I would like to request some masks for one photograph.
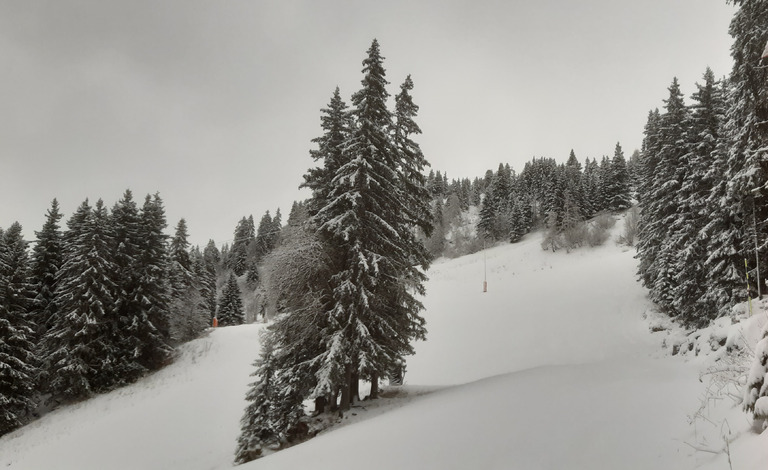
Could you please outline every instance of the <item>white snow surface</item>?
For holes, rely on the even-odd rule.
[[[210,469],[232,461],[236,438],[239,432],[239,421],[246,404],[245,395],[259,346],[259,332],[264,325],[246,325],[241,327],[219,328],[206,337],[196,340],[181,347],[179,358],[171,365],[138,383],[75,405],[64,407],[0,439],[0,468],[32,470],[43,469],[72,470]]]
[[[739,437],[729,445],[732,468],[742,470],[768,469],[768,433],[756,434],[739,406],[721,405],[710,419],[719,427],[706,433],[698,419],[693,419],[706,385],[698,379],[703,368],[710,365],[704,357],[671,357],[660,347],[666,333],[650,334],[645,314],[651,307],[636,277],[634,250],[608,242],[603,247],[553,253],[541,250],[541,235],[533,233],[517,244],[500,246],[454,260],[440,260],[430,269],[425,304],[429,340],[416,344],[416,356],[409,358],[404,387],[385,387],[385,397],[375,402],[360,402],[345,419],[345,423],[306,442],[238,467],[244,470],[265,469],[508,469],[726,469],[730,467],[719,432],[724,419]],[[0,469],[230,469],[253,360],[258,356],[260,325],[220,328],[208,336],[182,347],[176,363],[135,385],[55,412],[0,439]],[[489,292],[481,292],[486,271]]]

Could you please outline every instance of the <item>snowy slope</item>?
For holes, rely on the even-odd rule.
[[[372,469],[391,468],[394,459],[404,468],[425,469],[493,468],[498,469],[692,469],[697,461],[696,452],[679,439],[688,431],[687,417],[701,389],[696,367],[678,360],[658,359],[659,339],[650,335],[642,314],[650,307],[635,277],[634,252],[608,243],[604,247],[579,249],[569,254],[541,251],[539,234],[532,234],[517,245],[503,245],[478,254],[436,264],[430,271],[426,309],[429,333],[427,342],[417,344],[417,354],[408,361],[407,384],[463,384],[423,397],[389,414],[323,435],[309,442],[246,465],[247,469],[291,469],[311,461],[313,468],[333,468],[342,458],[348,469],[356,462]],[[481,292],[486,264],[489,292]]]
[[[608,242],[605,247],[580,249],[568,254],[541,251],[539,234],[532,234],[516,245],[505,245],[453,260],[441,260],[431,268],[425,301],[429,340],[416,344],[417,355],[409,359],[405,386],[396,390],[402,398],[380,400],[374,405],[363,402],[348,415],[347,424],[302,444],[239,467],[244,470],[312,468],[499,469],[659,469],[728,468],[727,457],[695,450],[702,436],[689,425],[689,415],[697,410],[704,385],[698,381],[701,361],[667,356],[659,349],[663,334],[650,335],[643,314],[649,308],[644,291],[635,281],[635,252]],[[230,469],[252,362],[258,353],[258,325],[224,328],[184,347],[176,363],[136,385],[50,414],[33,424],[0,439],[0,469]],[[768,447],[766,437],[746,434],[730,448],[736,470],[767,469]],[[746,420],[739,410],[726,410],[731,420]],[[481,292],[486,263],[489,292]]]
[[[139,383],[73,406],[62,408],[23,428],[0,439],[0,469],[95,469],[208,469],[231,461],[239,428],[239,420],[246,403],[244,398],[252,369],[251,365],[258,353],[260,325],[247,325],[236,328],[219,328],[208,336],[184,345],[176,362]]]

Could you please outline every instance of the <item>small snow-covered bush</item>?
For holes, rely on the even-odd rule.
[[[563,231],[561,242],[564,248],[568,251],[575,248],[583,246],[587,241],[589,237],[589,230],[587,226],[584,222],[580,222]]]
[[[615,225],[615,219],[610,214],[602,213],[595,217],[589,224],[588,232],[586,235],[586,241],[589,246],[594,247],[603,245],[609,238],[609,229]]]
[[[762,396],[755,402],[753,415],[755,420],[760,422],[761,430],[765,430],[768,426],[768,396]]]
[[[755,356],[747,378],[744,394],[744,402],[743,407],[745,412],[752,413],[754,418],[758,418],[756,410],[756,405],[759,398],[768,396],[768,383],[766,383],[766,376],[768,373],[768,327],[763,331],[763,337],[757,344],[755,348]]]

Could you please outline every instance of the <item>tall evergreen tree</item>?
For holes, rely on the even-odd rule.
[[[26,242],[22,239],[21,226],[15,222],[9,229],[0,235],[0,303],[0,436],[9,432],[22,425],[34,407],[36,366],[37,360],[33,352],[34,345],[32,341],[34,333],[33,326],[27,317],[27,310],[32,299],[32,293],[28,280],[29,265]]]
[[[630,176],[628,171],[625,157],[621,145],[617,143],[615,149],[614,156],[611,161],[605,183],[605,192],[607,196],[607,210],[620,211],[630,208]]]
[[[761,58],[766,43],[765,29],[768,19],[768,3],[764,0],[730,0],[738,8],[731,22],[729,31],[734,40],[731,51],[734,62],[730,80],[732,97],[728,114],[727,130],[730,140],[727,174],[729,178],[725,204],[729,206],[732,213],[740,214],[740,231],[746,237],[752,231],[751,224],[760,227],[756,235],[759,247],[758,253],[761,268],[760,277],[763,281],[768,273],[768,263],[766,257],[768,241],[768,193],[768,161],[765,157],[765,150],[768,146],[768,61]],[[750,260],[750,267],[754,269],[754,263]]]
[[[219,303],[217,317],[219,326],[226,326],[239,325],[243,323],[245,318],[241,296],[241,292],[238,285],[236,276],[232,273],[228,279],[227,283],[224,288]]]
[[[661,118],[660,112],[656,109],[649,112],[645,129],[641,153],[640,184],[638,188],[638,196],[640,211],[640,217],[638,221],[638,230],[637,255],[639,262],[638,272],[644,285],[648,287],[654,283],[656,274],[650,267],[654,264],[663,240],[664,233],[656,229],[657,225],[655,210],[655,197],[659,180],[657,176],[657,168],[659,160]]]
[[[650,296],[661,308],[676,313],[672,310],[676,287],[676,262],[679,246],[673,246],[671,238],[673,228],[678,222],[678,214],[679,204],[677,198],[688,170],[688,160],[690,145],[689,131],[690,121],[689,111],[684,102],[676,77],[669,89],[669,97],[665,102],[666,113],[660,116],[652,143],[653,157],[647,159],[645,165],[654,164],[652,180],[645,183],[645,204],[641,213],[642,225],[638,247],[644,283],[650,290]]]
[[[171,288],[170,321],[170,335],[173,340],[183,342],[196,338],[209,324],[209,311],[206,307],[203,292],[207,285],[203,283],[203,276],[207,273],[199,249],[195,256],[199,266],[195,266],[195,262],[190,254],[186,221],[182,218],[178,223],[170,244],[170,282]]]
[[[569,194],[572,201],[579,209],[579,213],[583,215],[588,212],[584,191],[582,167],[572,149],[565,166],[566,173],[565,178],[566,185],[565,189]]]
[[[765,150],[768,145],[768,74],[762,54],[766,43],[765,26],[768,22],[768,0],[730,0],[738,8],[731,22],[729,31],[734,40],[731,50],[734,63],[730,79],[731,93],[726,128],[730,142],[727,163],[728,182],[726,196],[723,204],[724,210],[733,215],[736,223],[740,226],[743,239],[748,237],[750,221],[755,229],[754,236],[757,240],[761,271],[760,278],[764,280],[768,270],[765,257],[768,238],[768,197],[768,161],[765,157]],[[758,344],[752,370],[745,389],[744,410],[753,411],[757,399],[768,394],[768,389],[765,385],[765,366],[767,356],[766,340],[764,337]]]
[[[228,263],[228,267],[233,270],[236,275],[240,276],[244,274],[248,266],[249,251],[252,251],[256,240],[256,235],[253,217],[249,216],[248,218],[243,217],[238,224],[235,230],[233,243],[229,252]],[[263,254],[254,255],[259,259]]]
[[[55,199],[51,202],[51,207],[47,212],[45,222],[40,232],[36,232],[37,242],[33,249],[31,263],[31,284],[36,295],[31,306],[32,316],[37,327],[37,335],[42,336],[52,325],[58,310],[55,300],[56,280],[56,275],[62,264],[63,251],[63,242],[59,222],[63,215],[59,211],[59,202]]]
[[[313,139],[312,142],[317,144],[318,148],[310,151],[311,157],[316,161],[322,161],[323,166],[310,169],[304,176],[305,182],[300,186],[312,189],[312,197],[308,203],[308,213],[313,216],[318,210],[329,202],[329,196],[328,191],[331,186],[331,182],[336,175],[344,160],[342,153],[353,124],[346,104],[341,98],[339,89],[337,86],[327,107],[322,109],[321,124],[324,134],[320,137]]]
[[[419,144],[412,139],[423,132],[415,121],[419,108],[414,102],[410,93],[414,86],[411,76],[408,75],[395,98],[395,106],[393,136],[395,150],[398,156],[397,166],[402,195],[407,198],[402,204],[403,215],[406,223],[419,227],[428,237],[431,233],[432,227],[432,216],[429,202],[431,198],[424,172],[426,167],[430,166],[423,154]],[[410,249],[417,254],[421,247],[413,240],[409,240],[413,245]]]
[[[720,94],[721,90],[720,84],[716,82],[713,72],[708,67],[704,74],[704,85],[697,84],[697,91],[692,97],[689,139],[690,143],[690,151],[686,158],[688,165],[678,196],[677,221],[669,228],[672,233],[670,241],[677,249],[676,277],[675,282],[677,286],[672,307],[686,323],[704,326],[718,315],[718,309],[715,303],[706,300],[708,291],[720,288],[719,283],[708,283],[707,279],[711,266],[705,265],[709,256],[707,244],[711,240],[708,234],[701,231],[712,221],[713,210],[707,206],[708,197],[717,182],[709,172],[713,165],[723,119],[724,99]]]
[[[275,237],[275,225],[269,212],[267,210],[260,221],[256,234],[254,246],[255,260],[259,261],[272,250]]]
[[[706,251],[708,256],[705,262],[707,291],[697,302],[710,318],[729,314],[733,305],[746,299],[746,293],[742,287],[744,283],[744,253],[742,246],[747,243],[742,232],[743,214],[738,204],[729,203],[728,195],[729,191],[728,160],[731,136],[736,134],[728,127],[733,123],[726,116],[731,106],[727,104],[733,97],[727,91],[727,80],[720,94],[725,98],[726,105],[722,112],[721,132],[713,151],[711,164],[703,179],[706,187],[711,187],[705,205],[709,213],[709,220],[700,232],[700,237],[706,240]]]
[[[109,389],[120,381],[117,365],[121,352],[113,342],[115,299],[118,287],[114,279],[118,269],[112,260],[113,248],[106,211],[100,199],[93,209],[86,199],[67,222],[68,230],[64,235],[65,244],[63,264],[57,275],[56,300],[59,306],[59,313],[53,326],[44,337],[46,356],[43,361],[45,372],[45,390],[54,401],[73,401],[89,397],[92,393]]]
[[[418,314],[422,307],[414,294],[423,293],[424,270],[428,264],[428,254],[416,237],[415,227],[422,227],[427,234],[431,231],[428,196],[424,176],[418,176],[427,162],[411,138],[419,129],[412,121],[417,109],[410,99],[408,79],[396,101],[395,120],[387,107],[387,82],[378,43],[374,40],[364,61],[362,89],[353,95],[351,116],[353,123],[342,147],[340,164],[325,188],[313,192],[321,198],[309,204],[316,209],[309,223],[317,229],[316,236],[325,253],[329,272],[324,285],[315,296],[309,314],[289,313],[279,317],[280,325],[270,329],[269,340],[278,354],[260,363],[257,381],[249,397],[254,404],[275,396],[281,397],[273,403],[288,417],[275,426],[270,409],[259,411],[250,407],[246,414],[237,458],[271,439],[280,442],[303,415],[302,401],[307,398],[335,397],[340,389],[342,410],[349,408],[358,378],[367,378],[372,384],[371,396],[375,396],[379,377],[388,375],[402,365],[405,355],[412,353],[411,341],[425,336],[424,320]],[[267,388],[269,377],[282,378],[282,383]],[[270,376],[267,367],[275,367],[280,371]]]
[[[170,325],[169,321],[171,296],[171,289],[168,279],[169,266],[168,253],[168,236],[163,232],[167,226],[163,202],[159,194],[151,196],[147,195],[140,216],[140,231],[139,255],[136,266],[136,285],[133,302],[136,308],[129,322],[125,322],[123,328],[128,334],[128,349],[134,362],[139,366],[135,368],[137,373],[146,370],[155,370],[166,364],[170,357],[172,350],[169,344],[170,336]]]

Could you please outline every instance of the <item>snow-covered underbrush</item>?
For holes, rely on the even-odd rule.
[[[692,429],[685,443],[698,452],[701,468],[759,468],[758,463],[762,452],[756,450],[768,443],[768,433],[763,433],[764,419],[753,419],[753,414],[744,410],[745,389],[753,364],[756,346],[768,322],[768,300],[752,301],[751,312],[748,302],[735,305],[730,315],[715,320],[708,327],[695,330],[686,330],[662,314],[651,311],[646,313],[650,330],[661,338],[662,349],[665,353],[695,363],[700,370],[699,379],[706,386],[699,397],[699,406],[690,413],[688,418]],[[753,463],[743,466],[744,461]]]

